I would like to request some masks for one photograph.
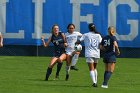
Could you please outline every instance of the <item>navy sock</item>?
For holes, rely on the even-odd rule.
[[[52,72],[52,68],[49,68],[48,66],[46,74],[46,78],[44,79],[48,80],[49,77]]]
[[[60,63],[60,61],[57,65],[56,77],[57,76],[59,76],[59,73],[63,64],[63,62]]]
[[[110,78],[112,74],[113,73],[109,71],[105,71],[104,76],[104,80],[103,85],[107,85],[108,81]]]

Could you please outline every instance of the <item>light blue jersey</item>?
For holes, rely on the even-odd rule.
[[[99,44],[100,44],[102,39],[100,35],[101,34],[97,34],[93,32],[87,32],[89,33],[85,33],[80,39],[80,41],[84,41],[85,47],[85,57],[89,57],[100,58],[100,53]]]

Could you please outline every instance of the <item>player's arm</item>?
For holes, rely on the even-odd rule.
[[[81,39],[82,35],[79,31],[78,33],[78,37],[80,37]]]
[[[120,51],[118,47],[118,45],[116,41],[114,41],[114,45],[116,54],[119,55],[120,55]]]
[[[76,32],[78,40],[74,43],[76,44],[74,45],[79,44],[81,43],[81,40],[80,40],[82,36],[83,35],[79,32]]]
[[[85,35],[82,35],[80,39],[78,40],[77,41],[75,44],[79,44],[84,41],[85,37]]]
[[[3,37],[1,33],[0,36],[0,47],[3,47]]]
[[[64,33],[62,33],[62,37],[64,41],[64,46],[67,47],[66,36],[65,37]]]
[[[41,39],[44,47],[48,47],[50,42],[51,42],[51,35],[49,38],[47,42],[45,42],[44,37],[43,35],[41,38]]]
[[[101,49],[101,51],[104,47],[102,45],[102,38],[100,34],[99,35],[99,49]]]
[[[82,41],[80,39],[76,41],[75,44],[76,45],[81,43]]]

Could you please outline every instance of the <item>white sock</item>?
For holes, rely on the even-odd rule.
[[[66,74],[69,74],[70,68],[70,66],[66,66]]]
[[[92,80],[93,83],[96,83],[95,76],[95,75],[94,71],[90,71],[90,76]]]
[[[71,66],[75,66],[78,60],[79,54],[75,54],[72,58],[72,62]]]
[[[96,69],[94,70],[95,76],[95,83],[97,83],[97,78],[98,74]]]

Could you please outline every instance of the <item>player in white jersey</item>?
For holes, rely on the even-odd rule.
[[[73,67],[73,68],[70,69],[75,69],[76,70],[76,68],[74,68],[74,65],[75,65],[78,59],[80,52],[75,52],[74,48],[75,44],[77,41],[78,37],[81,37],[83,35],[79,32],[74,32],[75,26],[74,24],[69,24],[67,28],[68,30],[69,31],[65,34],[67,45],[67,46],[65,50],[67,55],[66,62],[67,60],[66,69],[66,80],[68,80],[69,76],[70,66],[71,64],[71,60],[72,62],[72,66],[71,67]]]
[[[3,47],[3,37],[1,31],[0,34],[0,47]]]
[[[97,71],[96,67],[98,62],[98,60],[100,57],[100,47],[99,49],[101,41],[102,40],[101,35],[97,32],[96,31],[95,25],[92,23],[91,24],[90,22],[89,27],[90,32],[83,34],[83,35],[80,39],[79,43],[82,41],[84,41],[85,47],[85,53],[86,61],[89,67],[91,79],[92,79],[93,85],[91,86],[96,87],[97,87]]]

